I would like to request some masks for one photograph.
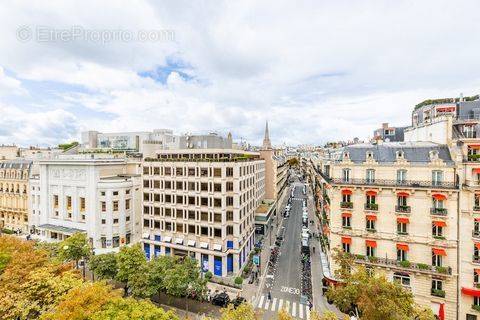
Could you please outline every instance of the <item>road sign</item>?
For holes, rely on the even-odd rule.
[[[253,263],[258,266],[260,263],[260,256],[258,255],[254,255],[253,258]]]

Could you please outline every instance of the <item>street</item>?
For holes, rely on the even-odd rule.
[[[297,181],[292,184],[294,191],[294,196],[291,204],[290,217],[285,219],[283,223],[284,228],[284,239],[280,247],[280,251],[273,274],[268,272],[266,284],[262,289],[262,293],[255,307],[263,311],[263,319],[268,319],[275,318],[279,311],[283,308],[295,318],[302,319],[309,319],[309,308],[308,303],[301,298],[301,278],[302,274],[301,253],[302,206],[302,202],[307,197],[302,194],[303,184]],[[271,300],[267,298],[269,291],[271,294]],[[283,213],[284,207],[279,212]]]

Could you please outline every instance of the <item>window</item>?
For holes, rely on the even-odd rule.
[[[130,193],[130,189],[127,189],[125,192],[125,194],[129,195]],[[158,169],[158,168],[157,167],[157,169]]]
[[[233,183],[234,182],[227,182],[226,185],[226,190],[228,191],[232,191],[234,190]]]
[[[113,211],[118,211],[119,205],[118,201],[113,201]]]
[[[442,266],[442,257],[443,256],[439,255],[432,253],[432,265],[435,266]]]
[[[226,214],[226,221],[233,221],[233,211],[227,211]]]
[[[233,168],[229,167],[227,167],[226,170],[226,176],[229,177],[233,177]]]
[[[371,246],[368,246],[367,244],[366,249],[366,256],[369,257],[374,257],[375,255],[375,248]]]
[[[214,168],[214,177],[221,177],[221,168]]]
[[[409,234],[408,233],[407,225],[409,224],[402,222],[397,222],[397,233],[403,235]]]
[[[405,196],[398,196],[397,199],[397,204],[399,207],[403,207],[403,208],[407,206],[407,197]]]
[[[101,247],[104,248],[106,248],[106,237],[101,237],[100,239],[101,243]]]
[[[233,226],[229,225],[226,227],[226,234],[229,235],[233,235]]]
[[[106,202],[102,201],[101,204],[101,211],[104,212],[106,211]]]
[[[399,282],[402,286],[409,287],[410,287],[410,277],[408,274],[398,273],[394,273],[393,278],[393,280]]]
[[[112,244],[114,248],[119,247],[119,236],[114,236],[112,239]]]
[[[347,228],[351,228],[351,216],[349,215],[345,215],[343,216],[342,217],[342,227]]]
[[[444,207],[444,201],[442,200],[433,198],[433,207],[436,209],[443,209]]]
[[[479,283],[480,278],[479,274],[480,270],[479,272],[474,271],[473,273],[474,283]]]
[[[102,219],[101,222],[102,225],[105,225],[106,223],[106,219]]]
[[[347,203],[351,202],[351,195],[349,194],[343,194],[342,197],[342,202],[346,202]]]
[[[434,222],[432,225],[432,235],[435,237],[443,237],[443,226],[439,225],[438,223]]]
[[[342,243],[342,248],[344,252],[349,253],[350,253],[350,244],[348,243]]]
[[[71,196],[67,196],[66,199],[67,206],[67,210],[71,210],[72,208],[72,198]]]
[[[217,228],[214,228],[214,236],[217,237],[222,237],[222,233],[221,229]]]
[[[85,203],[85,199],[84,197],[80,197],[80,210],[81,212],[85,211],[85,206],[86,208]]]
[[[54,208],[58,208],[59,201],[58,196],[59,195],[54,195],[53,198],[53,202]]]
[[[350,182],[350,169],[343,169],[342,172],[342,176],[343,182]]]
[[[367,169],[366,172],[366,179],[367,183],[374,183],[375,181],[375,170],[371,169]]]
[[[132,234],[128,233],[126,235],[126,243],[127,245],[131,243],[131,235]]]
[[[117,191],[113,191],[113,196],[118,196],[119,192]]]
[[[444,294],[443,289],[443,284],[442,280],[436,279],[432,279],[432,286],[431,291],[432,289],[432,295],[436,295],[436,296]]]
[[[407,259],[407,251],[402,249],[397,249],[397,261],[406,261]]]
[[[474,210],[476,210],[480,211],[480,196],[479,194],[475,194],[474,201]]]
[[[130,209],[130,199],[126,199],[125,202],[125,208],[126,210]]]
[[[402,169],[403,170],[397,170],[397,183],[400,184],[404,184],[406,183],[406,179],[407,171]]]
[[[227,196],[226,199],[226,205],[229,206],[233,206],[233,197],[231,196]]]
[[[442,184],[443,180],[443,172],[438,170],[434,170],[433,172],[432,170],[432,184],[435,186],[440,186]]]
[[[473,305],[476,306],[480,306],[480,297],[476,297],[475,295],[473,302]]]
[[[100,194],[101,196],[105,196],[105,191],[101,191]]]
[[[130,220],[130,216],[126,216],[126,222],[129,222]]]
[[[376,202],[376,196],[374,195],[368,195],[367,194],[366,199],[367,204],[375,204]]]
[[[113,218],[113,223],[114,225],[118,224],[119,220],[120,219],[116,218],[114,220]]]
[[[375,220],[371,219],[368,219],[367,217],[366,224],[366,229],[369,230],[375,230]]]

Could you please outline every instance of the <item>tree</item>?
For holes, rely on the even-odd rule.
[[[206,289],[206,281],[200,277],[200,270],[197,262],[189,257],[186,257],[182,259],[174,258],[173,268],[167,269],[163,280],[166,293],[177,297],[181,297],[193,295],[194,296],[203,295]]]
[[[293,320],[293,318],[286,310],[282,308],[278,313],[278,319],[281,320]]]
[[[299,165],[299,161],[298,158],[294,157],[296,158],[292,158],[288,160],[288,164],[291,166],[297,166]]]
[[[352,257],[344,253],[337,249],[334,254],[334,259],[340,267],[336,272],[337,278],[342,280],[341,284],[328,290],[327,295],[342,312],[347,313],[351,311],[359,314],[362,318],[371,320],[394,319],[413,319],[417,314],[417,309],[413,299],[412,293],[404,289],[399,283],[388,281],[384,274],[380,274],[369,272],[362,266],[357,266],[353,271]],[[434,319],[432,314],[431,318],[427,317],[423,319]]]
[[[112,290],[112,287],[103,282],[94,282],[96,283],[86,282],[81,285],[71,290],[66,294],[62,298],[58,305],[54,310],[44,314],[40,318],[40,320],[89,320],[91,316],[103,309],[105,305],[113,300],[121,297],[121,293],[117,290]]]
[[[100,279],[114,279],[118,273],[117,256],[113,253],[104,254],[96,255],[91,256],[89,262],[89,267],[92,272]]]
[[[0,298],[0,313],[7,318],[33,319],[37,318],[43,313],[52,310],[66,293],[73,288],[79,286],[82,282],[77,273],[65,269],[61,266],[53,265],[47,265],[47,266],[36,269],[26,275],[25,279],[17,288],[13,289],[7,288],[5,296]]]
[[[175,258],[168,256],[159,256],[149,262],[143,266],[141,266],[141,270],[133,276],[130,282],[132,293],[135,297],[141,297],[143,298],[150,297],[155,294],[165,291],[165,285],[164,281],[167,270],[174,268]]]
[[[127,290],[133,280],[139,272],[139,270],[145,270],[146,260],[144,253],[141,248],[140,243],[132,246],[126,246],[122,247],[117,255],[117,263],[118,271],[116,275],[116,279],[121,282],[125,283],[125,292]]]
[[[132,298],[117,298],[108,303],[102,310],[94,314],[91,318],[91,320],[180,320],[173,311],[165,311],[161,308],[156,307],[153,303],[145,300],[140,300],[138,301]]]
[[[257,319],[253,308],[251,304],[245,303],[242,304],[236,308],[234,308],[231,304],[226,308],[221,309],[221,316],[220,320],[255,320]]]
[[[78,261],[87,257],[90,255],[91,250],[86,234],[78,232],[59,243],[59,254],[60,258],[64,259],[64,261],[75,261],[76,268],[78,268]]]

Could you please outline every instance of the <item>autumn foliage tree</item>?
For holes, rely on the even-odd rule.
[[[364,266],[354,266],[352,257],[348,254],[336,250],[334,254],[334,258],[340,267],[336,272],[337,279],[341,279],[341,284],[328,290],[327,295],[341,311],[347,313],[352,312],[359,315],[361,319],[377,320],[392,319],[405,320],[417,317],[419,308],[414,302],[412,293],[403,288],[400,284],[396,282],[388,281],[383,273],[368,272]],[[422,310],[422,318],[426,320],[435,320],[431,311]]]

